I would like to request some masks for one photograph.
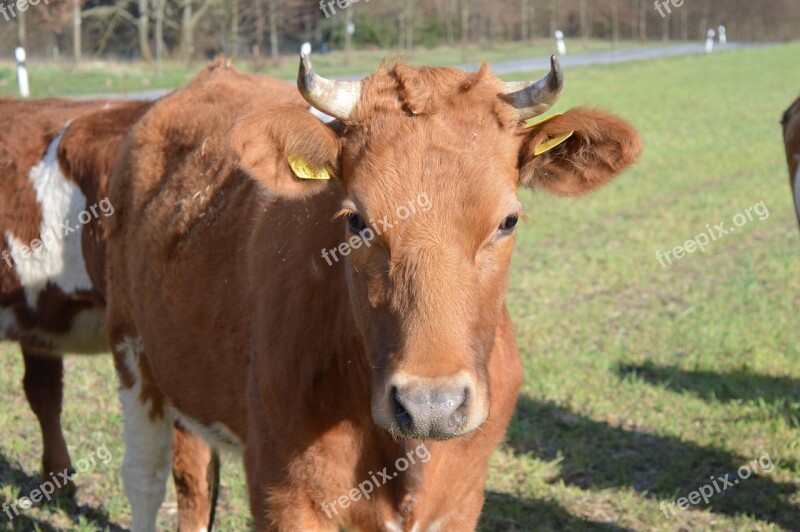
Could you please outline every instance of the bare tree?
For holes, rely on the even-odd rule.
[[[583,45],[585,49],[588,49],[590,45],[590,25],[588,11],[587,0],[579,0],[579,16],[581,33],[583,41]]]
[[[461,37],[462,60],[466,61],[468,56],[468,50],[467,46],[469,34],[470,6],[470,0],[461,0],[461,21],[460,25]]]
[[[238,59],[239,39],[239,0],[231,0],[231,48],[232,46],[231,56],[234,60]]]
[[[163,33],[164,15],[166,0],[156,0],[155,38],[156,56],[155,73],[156,77],[161,77],[162,73],[162,62],[164,51]]]
[[[194,52],[194,37],[195,29],[199,21],[212,5],[215,0],[204,0],[197,10],[194,9],[195,0],[181,0],[180,7],[181,5],[180,46],[180,54],[184,59],[189,60],[192,56]]]
[[[273,60],[277,59],[279,51],[278,50],[278,36],[277,19],[279,14],[278,11],[278,0],[268,0],[269,23],[270,39],[270,56]]]
[[[138,0],[139,13],[138,24],[139,46],[141,59],[147,62],[152,62],[152,54],[149,43],[149,25],[148,4],[148,0]]]
[[[81,0],[73,0],[72,5],[72,18],[73,40],[73,58],[75,63],[79,63],[82,55],[81,42],[81,25],[82,21],[81,16]]]
[[[25,49],[27,45],[26,40],[26,11],[17,9],[17,14],[16,20],[17,26],[16,25],[17,34],[17,44]]]
[[[619,43],[620,38],[619,17],[619,6],[617,0],[611,0],[611,26],[612,40],[615,44]]]
[[[353,11],[352,7],[345,10],[344,24],[345,48],[345,64],[350,64],[351,59],[351,55],[352,35],[350,30],[353,23]]]

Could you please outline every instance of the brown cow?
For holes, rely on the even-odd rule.
[[[60,425],[63,385],[63,352],[91,354],[109,352],[104,332],[105,292],[105,246],[104,227],[107,217],[114,214],[114,205],[106,198],[107,179],[121,146],[132,125],[152,106],[150,102],[79,102],[51,99],[44,100],[0,102],[0,163],[3,167],[0,183],[0,218],[2,222],[2,260],[0,264],[0,338],[19,342],[25,362],[24,390],[41,427],[44,445],[42,464],[45,481],[51,479],[50,473],[68,473],[72,466]],[[205,469],[210,461],[208,447],[183,430],[176,432],[176,480],[179,490],[180,519],[184,529],[199,529],[207,527],[210,509]],[[66,482],[62,488],[72,489],[75,485]],[[8,514],[19,511],[12,504]]]
[[[118,209],[109,231],[107,331],[120,375],[127,447],[122,476],[132,506],[134,531],[153,530],[169,462],[169,427],[175,417],[199,429],[215,444],[243,449],[252,512],[258,530],[337,530],[341,525],[367,530],[468,530],[474,528],[481,510],[488,457],[503,437],[522,381],[522,368],[505,299],[516,222],[523,212],[516,190],[523,185],[565,195],[581,195],[609,181],[638,157],[641,140],[629,124],[603,112],[577,109],[526,130],[523,121],[547,110],[557,99],[564,82],[554,58],[551,74],[536,84],[505,84],[483,67],[476,73],[398,64],[382,68],[361,82],[332,82],[314,74],[304,56],[298,80],[300,92],[314,107],[339,119],[328,126],[309,113],[300,95],[269,79],[242,74],[222,63],[204,72],[186,88],[160,100],[135,129],[111,179],[109,194]]]
[[[790,183],[793,193],[795,206],[799,225],[800,223],[800,98],[798,98],[788,110],[784,113],[782,123],[784,131],[784,137],[786,154],[790,175]]]

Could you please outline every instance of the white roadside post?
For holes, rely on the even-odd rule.
[[[715,35],[716,33],[714,29],[709,29],[707,34],[707,38],[705,48],[706,53],[711,53],[713,52],[714,42]]]
[[[721,45],[725,45],[727,42],[726,29],[724,25],[720,25],[718,29],[719,35],[719,41]]]
[[[564,33],[560,30],[556,30],[555,35],[557,42],[557,47],[559,55],[564,56],[567,54],[566,45],[564,39]]]
[[[24,98],[28,98],[30,95],[27,68],[25,63],[26,59],[26,55],[25,50],[21,47],[17,47],[14,52],[15,57],[17,64],[17,74],[19,89],[19,95]]]

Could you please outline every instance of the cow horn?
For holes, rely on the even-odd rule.
[[[347,120],[351,115],[360,97],[361,91],[361,81],[334,81],[322,77],[313,72],[309,58],[306,54],[301,54],[301,58],[297,82],[299,91],[308,103],[318,110],[341,120]]]
[[[551,70],[545,77],[535,83],[525,82],[506,82],[506,93],[502,98],[518,110],[520,119],[525,120],[543,114],[557,102],[564,88],[564,77],[557,58],[554,54],[551,58]]]

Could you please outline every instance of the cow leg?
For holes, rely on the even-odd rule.
[[[119,393],[124,413],[125,454],[122,470],[123,484],[132,509],[132,532],[155,532],[157,514],[165,498],[166,484],[170,470],[173,419],[163,395],[153,383],[149,382],[150,370],[141,347],[141,340],[126,338],[114,346],[115,360],[120,377],[121,384]]]
[[[178,501],[179,519],[179,530],[183,532],[212,530],[215,508],[219,485],[219,456],[203,439],[187,430],[176,421],[174,430],[172,447],[173,453],[172,466]]]
[[[49,473],[60,473],[71,468],[71,462],[61,425],[61,415],[63,391],[63,360],[60,355],[46,354],[30,347],[22,346],[25,369],[23,385],[27,399],[40,424],[43,441],[42,469],[43,479],[49,479]],[[71,482],[68,489],[75,487]]]

